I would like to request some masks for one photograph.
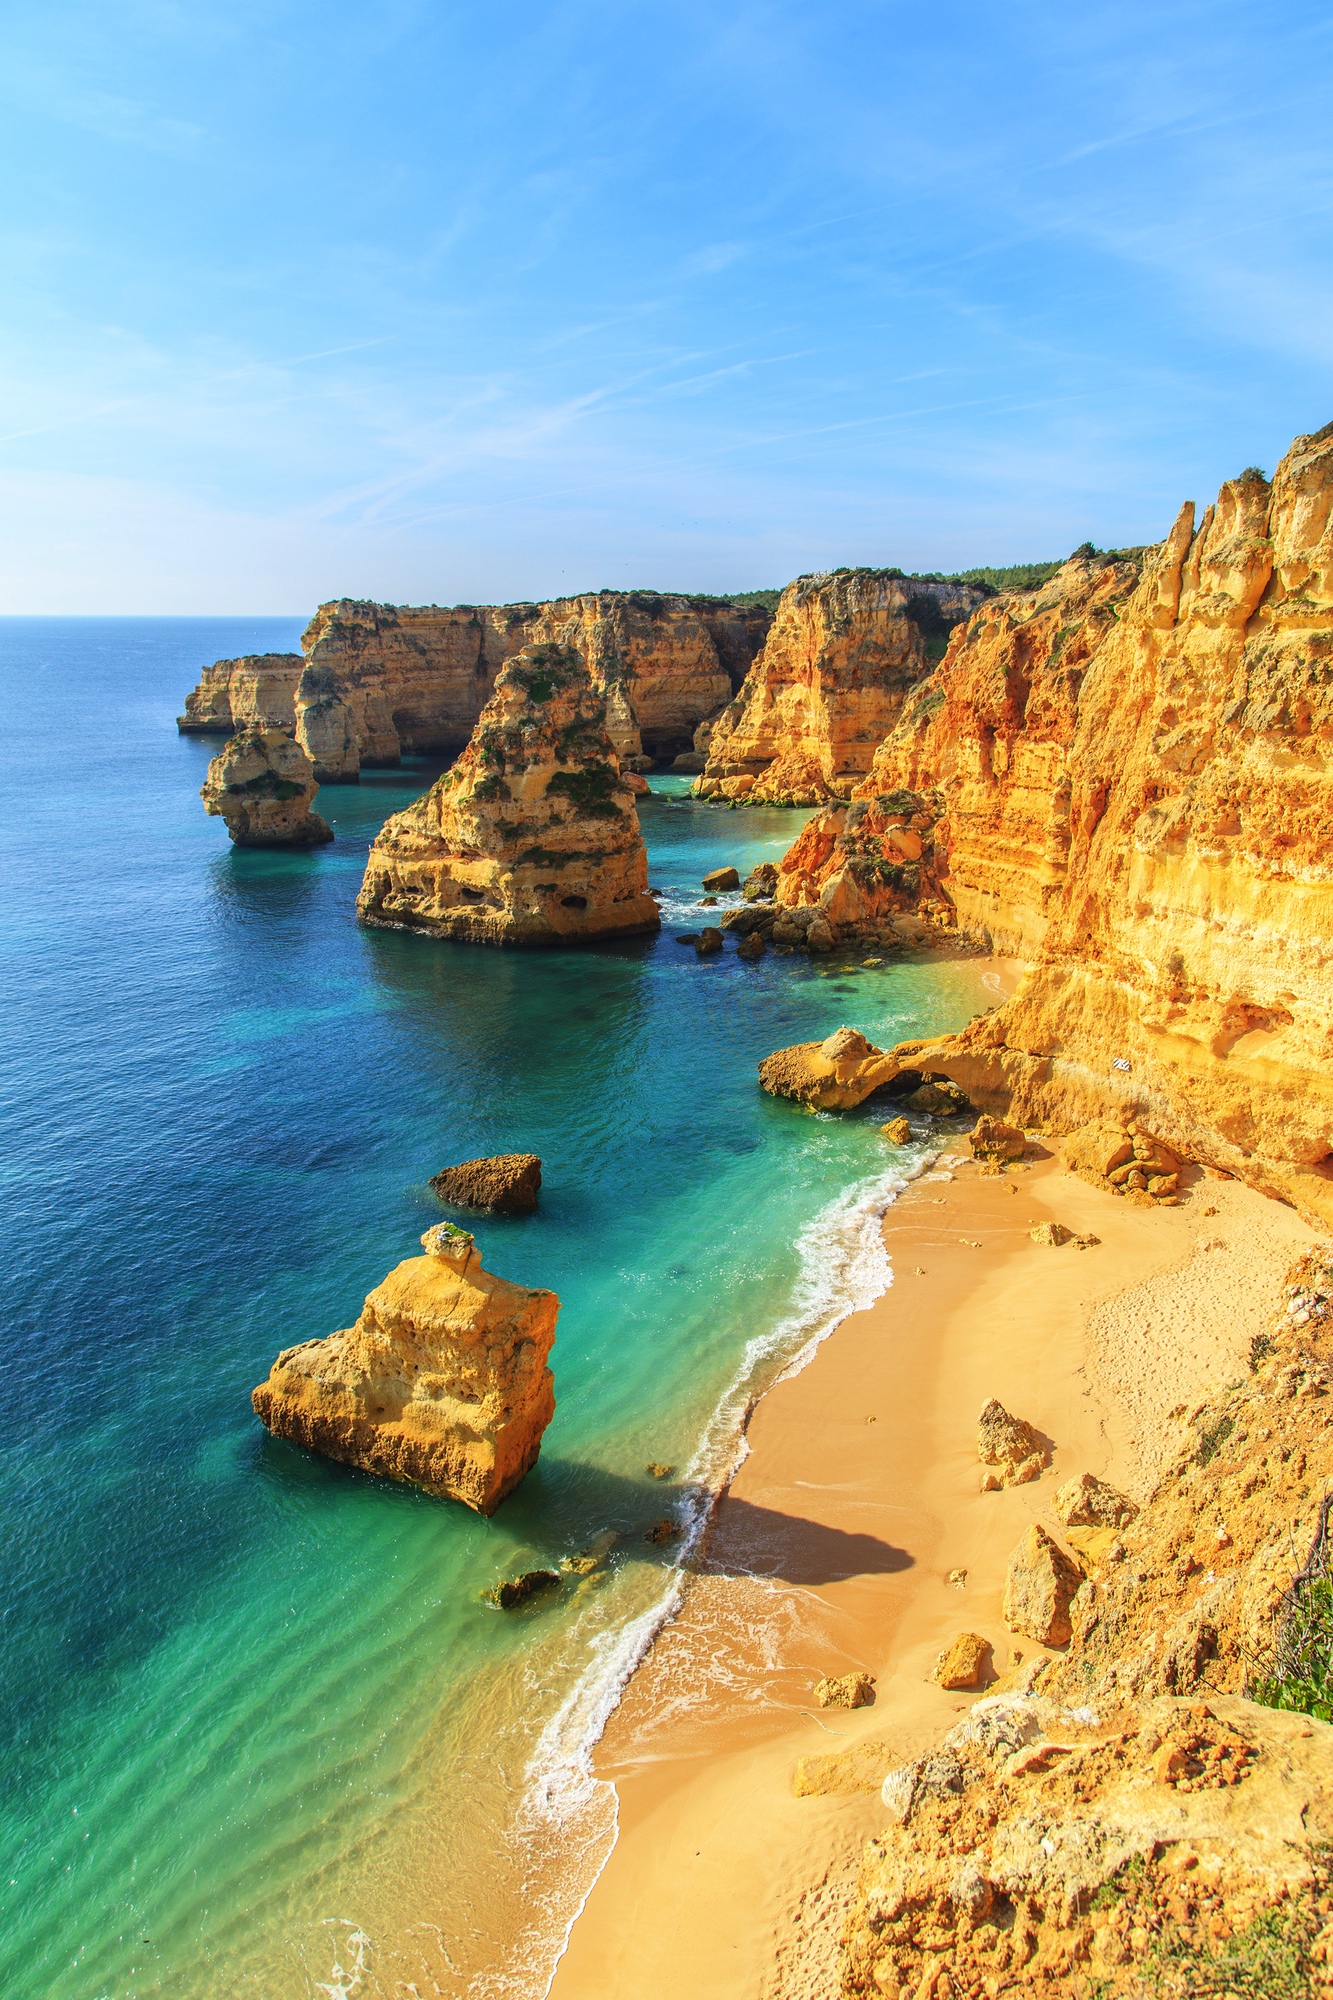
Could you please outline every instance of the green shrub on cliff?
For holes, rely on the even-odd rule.
[[[560,771],[547,784],[547,796],[558,795],[568,797],[580,813],[587,817],[609,818],[620,817],[622,810],[612,796],[620,782],[618,775],[610,765],[595,762],[576,771]]]

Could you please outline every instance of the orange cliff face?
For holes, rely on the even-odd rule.
[[[981,607],[910,701],[856,796],[881,819],[895,792],[916,794],[936,814],[929,832],[930,883],[963,925],[1030,961],[1019,994],[999,1011],[912,1060],[960,1082],[982,1107],[1065,1129],[1096,1119],[1141,1120],[1175,1146],[1333,1221],[1333,429],[1296,440],[1270,485],[1258,477],[1228,482],[1198,524],[1187,503],[1165,541],[1136,562],[1076,558],[1038,592],[1012,594]],[[809,835],[800,896],[820,895],[858,860],[840,829],[817,856]]]
[[[762,642],[771,618],[767,611],[651,593],[604,592],[550,602],[503,606],[397,607],[343,600],[321,606],[302,639],[306,664],[295,701],[296,730],[322,781],[355,780],[361,766],[395,765],[403,753],[446,753],[465,746],[506,660],[536,643],[576,647],[607,700],[609,733],[621,758],[659,760],[690,750],[697,725],[723,708]]]
[[[928,646],[921,627],[940,629],[972,609],[985,593],[971,586],[910,579],[893,572],[860,570],[800,578],[783,592],[774,624],[740,691],[710,732],[705,769],[695,788],[700,795],[748,803],[787,802],[806,805],[848,796],[870,770],[875,748],[896,722],[911,688],[929,672]]]
[[[622,777],[607,729],[607,704],[576,650],[541,644],[509,660],[463,754],[421,800],[387,820],[370,850],[357,912],[370,923],[425,929],[436,936],[492,945],[541,946],[655,931],[661,926],[656,904],[648,893],[646,855],[632,791]]]
[[[420,1238],[427,1255],[403,1261],[369,1294],[355,1326],[283,1351],[251,1398],[256,1414],[272,1433],[337,1459],[453,1499],[489,1516],[536,1463],[543,1434],[554,1413],[553,1376],[546,1362],[553,1342],[559,1303],[555,1293],[513,1285],[484,1271],[472,1236],[446,1222]]]
[[[548,602],[505,606],[399,607],[346,599],[322,604],[302,637],[303,655],[272,655],[220,661],[204,671],[177,724],[183,732],[225,734],[251,723],[294,730],[321,783],[357,782],[361,768],[395,766],[404,753],[446,754],[465,747],[506,660],[535,643],[577,647],[608,703],[608,729],[619,757],[642,768],[692,750],[696,727],[718,715],[742,681],[770,626],[771,612],[717,600],[639,592],[602,592]]]

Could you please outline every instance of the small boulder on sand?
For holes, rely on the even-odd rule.
[[[1027,1483],[1046,1463],[1045,1448],[1036,1430],[1026,1421],[1013,1416],[993,1397],[984,1407],[978,1418],[978,1455],[983,1464],[998,1467],[1004,1485]],[[1036,1471],[1027,1469],[1035,1458]]]
[[[735,867],[725,867],[711,872],[702,879],[702,885],[706,891],[721,892],[739,889],[741,884],[739,873]]]
[[[1038,1524],[1032,1523],[1011,1556],[1002,1610],[1004,1621],[1011,1631],[1024,1634],[1048,1646],[1065,1646],[1071,1637],[1070,1605],[1083,1580],[1082,1571]]]
[[[1065,1225],[1051,1220],[1038,1225],[1030,1231],[1031,1240],[1039,1246],[1058,1247],[1072,1240],[1073,1234]]]
[[[973,1157],[991,1164],[1002,1164],[1008,1161],[1021,1159],[1026,1149],[1026,1141],[1024,1131],[983,1114],[967,1138]]]
[[[939,1656],[931,1677],[944,1689],[971,1689],[978,1685],[991,1649],[988,1641],[975,1633],[959,1633]]]
[[[876,1676],[861,1672],[854,1672],[835,1677],[824,1677],[815,1685],[814,1698],[819,1707],[839,1707],[852,1709],[869,1704],[873,1699]]]
[[[1052,1502],[1054,1512],[1061,1522],[1070,1527],[1118,1528],[1135,1519],[1139,1510],[1132,1500],[1087,1472],[1070,1480],[1057,1491]]]
[[[911,1135],[909,1123],[905,1117],[898,1117],[887,1122],[880,1127],[881,1133],[888,1142],[896,1146],[902,1146],[910,1143]]]

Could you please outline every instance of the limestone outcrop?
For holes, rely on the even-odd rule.
[[[959,1633],[938,1657],[932,1676],[939,1686],[947,1690],[972,1689],[979,1685],[991,1651],[990,1643],[983,1637],[974,1633]]]
[[[1067,1527],[1116,1528],[1125,1526],[1137,1516],[1139,1509],[1133,1501],[1093,1475],[1086,1472],[1066,1482],[1055,1494],[1052,1505],[1056,1517]]]
[[[180,733],[229,735],[236,730],[249,727],[293,729],[295,693],[305,665],[301,655],[267,654],[219,661],[203,671],[199,684],[186,698],[184,714],[177,719]]]
[[[875,748],[897,721],[910,690],[930,669],[929,633],[970,612],[986,594],[981,587],[904,577],[897,571],[852,570],[799,578],[784,590],[772,627],[739,692],[710,729],[705,770],[694,786],[699,795],[751,803],[814,804],[828,798],[846,798],[870,769]]]
[[[250,847],[307,847],[333,841],[333,830],[312,808],[318,787],[308,758],[289,734],[279,729],[248,725],[233,736],[211,762],[201,796],[208,814],[223,817],[233,843]]]
[[[897,1063],[855,1030],[843,1026],[824,1041],[797,1045],[774,1053],[759,1065],[760,1084],[768,1094],[785,1097],[821,1110],[848,1109],[860,1104],[877,1088],[897,1073]]]
[[[517,1286],[484,1271],[472,1236],[445,1222],[420,1238],[426,1254],[403,1261],[370,1293],[355,1326],[283,1350],[251,1402],[269,1431],[333,1458],[453,1499],[489,1516],[534,1465],[554,1409],[553,1377],[547,1364],[560,1303],[553,1292]]]
[[[536,1211],[541,1184],[541,1158],[535,1155],[519,1154],[473,1160],[445,1170],[431,1179],[430,1186],[441,1199],[450,1204],[498,1213],[529,1214]]]
[[[386,822],[371,848],[357,908],[364,921],[426,930],[437,937],[490,945],[543,946],[655,931],[661,926],[656,903],[648,893],[646,855],[632,792],[623,784],[607,728],[607,704],[577,650],[546,644],[509,659],[463,753],[424,797]]]
[[[364,768],[396,765],[404,754],[448,754],[466,746],[506,661],[534,645],[553,644],[578,650],[606,702],[610,737],[626,768],[692,751],[696,731],[739,687],[773,620],[769,611],[706,598],[606,591],[543,603],[502,606],[402,607],[345,599],[321,605],[302,637],[302,654],[224,661],[207,670],[187,700],[181,729],[222,733],[256,720],[294,730],[322,782],[353,782]]]
[[[1161,545],[1125,556],[1081,552],[1037,590],[991,598],[954,632],[940,666],[917,683],[854,800],[888,825],[884,803],[905,792],[930,801],[934,817],[922,840],[918,895],[947,905],[956,924],[1029,961],[1016,997],[931,1052],[931,1067],[956,1079],[981,1109],[1058,1132],[1093,1123],[1125,1129],[1137,1120],[1179,1159],[1203,1161],[1333,1222],[1333,426],[1295,442],[1270,483],[1254,473],[1227,482],[1199,521],[1188,502]],[[782,877],[828,908],[848,876],[863,897],[867,873],[883,874],[850,811],[817,855],[810,835]]]

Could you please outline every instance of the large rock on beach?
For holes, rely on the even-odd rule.
[[[539,1155],[517,1154],[469,1161],[443,1171],[431,1180],[430,1185],[441,1199],[453,1205],[498,1213],[528,1214],[536,1211],[541,1184],[541,1161]]]
[[[284,1349],[251,1399],[256,1413],[271,1432],[333,1458],[459,1501],[489,1516],[535,1464],[554,1409],[553,1377],[547,1364],[560,1303],[553,1292],[518,1286],[483,1271],[472,1235],[443,1222],[421,1236],[425,1255],[402,1262],[370,1293],[355,1326]]]
[[[1045,1645],[1059,1647],[1068,1643],[1072,1632],[1069,1607],[1084,1578],[1081,1570],[1037,1522],[1031,1524],[1010,1559],[1002,1610],[1003,1620],[1011,1631],[1030,1637]]]
[[[333,841],[333,830],[321,816],[311,810],[318,788],[311,763],[292,737],[279,729],[254,726],[239,730],[212,761],[201,794],[207,814],[223,817],[232,842],[244,847],[308,847]]]
[[[979,1459],[984,1464],[997,1467],[1004,1485],[1027,1483],[1033,1475],[1033,1464],[1038,1472],[1046,1464],[1046,1450],[1041,1437],[1031,1424],[1010,1414],[997,1399],[991,1398],[983,1408],[978,1419],[977,1445]]]
[[[578,651],[548,644],[509,659],[466,750],[421,800],[387,820],[371,848],[357,908],[363,920],[374,924],[418,928],[440,938],[499,946],[548,946],[658,931],[661,917],[648,890],[645,850],[632,792],[623,784],[608,731],[607,700],[594,684]]]

